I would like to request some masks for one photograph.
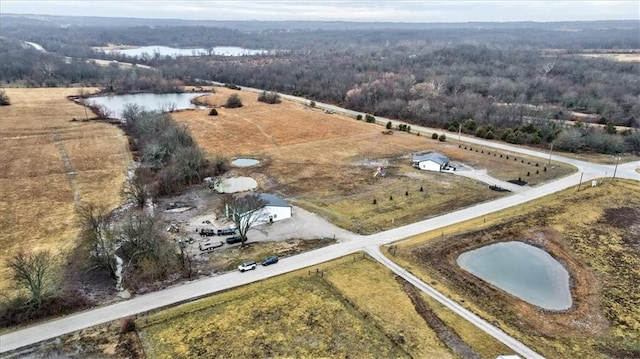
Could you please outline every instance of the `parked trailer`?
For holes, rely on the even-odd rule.
[[[211,251],[224,245],[224,242],[220,241],[221,242],[216,242],[206,241],[208,242],[203,242],[199,244],[199,249],[202,251]]]

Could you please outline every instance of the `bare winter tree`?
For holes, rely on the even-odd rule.
[[[265,207],[266,203],[258,194],[253,193],[234,198],[225,204],[227,216],[231,218],[242,240],[241,245],[243,247],[247,239],[247,232],[253,225],[260,221],[264,220],[263,208]]]
[[[112,117],[114,113],[105,106],[101,105],[97,105],[96,104],[95,109],[98,119],[108,119]]]
[[[53,261],[50,252],[44,251],[33,253],[28,253],[21,249],[11,257],[8,262],[14,282],[29,291],[30,295],[30,300],[36,308],[40,308],[44,297],[51,288],[53,271]]]
[[[147,185],[142,177],[136,174],[125,182],[123,189],[123,195],[130,201],[136,204],[140,208],[144,207],[145,204],[150,195]]]
[[[122,219],[117,230],[119,243],[118,254],[123,260],[123,276],[128,283],[134,285],[150,280],[163,279],[175,266],[177,258],[175,254],[175,243],[168,240],[156,216],[130,212],[128,216]]]
[[[109,214],[105,207],[99,207],[92,204],[84,204],[78,207],[77,212],[81,229],[81,234],[83,238],[90,247],[90,254],[99,266],[108,270],[111,277],[116,278],[117,263],[115,258],[117,238],[109,227],[108,216]]]

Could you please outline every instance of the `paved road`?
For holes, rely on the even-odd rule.
[[[402,277],[413,285],[427,294],[477,327],[500,341],[519,354],[527,358],[543,358],[543,357],[519,341],[513,338],[504,332],[460,305],[442,294],[413,275],[383,255],[380,251],[380,246],[369,246],[364,250],[375,259],[383,264],[397,275]]]
[[[283,259],[276,265],[245,273],[233,272],[198,280],[159,291],[135,297],[129,300],[79,313],[5,334],[0,336],[0,353],[6,352],[59,336],[113,320],[209,295],[216,292],[258,281],[292,271],[311,266],[363,250],[431,296],[503,343],[525,358],[540,358],[541,356],[529,348],[447,298],[382,256],[377,247],[414,235],[478,217],[527,202],[578,184],[582,180],[583,184],[593,179],[614,175],[614,166],[598,165],[554,155],[553,160],[570,163],[578,168],[578,172],[560,179],[493,201],[479,204],[427,220],[368,236],[361,236],[338,229],[327,223],[324,232],[317,236],[336,236],[339,240],[336,244]],[[489,142],[474,138],[462,137],[461,140],[548,159],[548,154],[503,144]],[[640,166],[639,162],[620,164],[616,171],[616,177],[640,180],[640,173],[635,171]],[[328,105],[334,112],[358,113]],[[417,130],[428,132],[432,129],[416,126]],[[300,98],[293,98],[297,101],[308,101]],[[283,95],[284,99],[292,96]]]

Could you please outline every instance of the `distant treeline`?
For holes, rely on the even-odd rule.
[[[4,38],[0,40],[0,81],[31,86],[98,85],[114,92],[143,91],[165,92],[201,79],[231,83],[302,96],[313,100],[334,103],[365,113],[401,119],[411,123],[441,128],[514,143],[542,144],[555,141],[561,146],[564,121],[575,119],[572,111],[584,113],[583,120],[603,125],[602,129],[576,125],[583,139],[566,148],[604,152],[640,151],[633,138],[638,131],[625,131],[621,139],[615,126],[640,127],[640,64],[579,56],[584,49],[640,49],[638,34],[639,21],[552,23],[542,27],[539,23],[483,24],[474,28],[463,24],[458,28],[436,24],[429,28],[398,26],[394,28],[309,29],[285,30],[266,27],[258,31],[206,26],[141,26],[116,28],[112,26],[73,26],[61,27],[20,24],[2,27]],[[220,56],[187,57],[151,56],[135,58],[93,52],[90,47],[109,43],[209,48],[224,45],[276,50],[265,56],[224,57]],[[129,69],[119,68],[116,63],[105,67],[75,59],[90,57],[129,62],[154,67],[152,71],[139,66]],[[19,41],[30,41],[42,45],[49,53],[39,52]]]

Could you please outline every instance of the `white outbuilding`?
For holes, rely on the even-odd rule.
[[[259,223],[256,223],[256,225],[266,223],[270,223],[281,220],[287,219],[292,217],[292,206],[282,199],[275,195],[271,194],[266,194],[262,193],[264,194],[260,194],[260,198],[265,202],[265,206],[262,210]]]
[[[426,170],[439,172],[447,168],[449,164],[449,158],[439,153],[431,152],[426,154],[416,155],[413,156],[413,167],[418,168],[422,170]]]

